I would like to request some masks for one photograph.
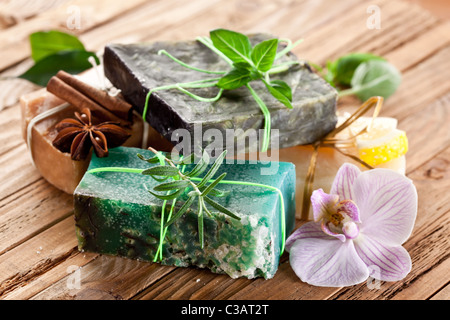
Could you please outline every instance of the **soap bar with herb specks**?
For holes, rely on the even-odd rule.
[[[163,42],[128,44],[111,44],[105,47],[104,61],[106,77],[119,89],[127,100],[142,114],[148,92],[153,88],[207,78],[214,78],[218,75],[207,75],[185,68],[164,55],[157,54],[161,50],[165,50],[182,61],[198,68],[216,71],[231,68],[219,56],[201,43],[195,41]],[[243,87],[233,90],[226,90],[220,99],[214,102],[206,102],[198,101],[175,89],[154,92],[150,97],[146,119],[151,126],[175,145],[180,142],[177,129],[187,129],[190,133],[193,147],[199,145],[205,148],[211,142],[206,139],[198,140],[204,136],[204,132],[209,129],[219,130],[225,138],[227,129],[232,129],[255,133],[258,138],[243,150],[237,149],[237,153],[258,150],[260,130],[264,128],[264,116],[248,89]],[[253,81],[251,85],[267,106],[271,115],[271,127],[280,131],[273,135],[281,148],[313,143],[335,128],[337,91],[304,63],[290,67],[288,71],[272,75],[271,78],[285,81],[292,89],[292,109],[288,109],[271,95],[261,81]],[[191,89],[197,95],[209,98],[216,96],[218,88]],[[256,34],[249,37],[253,44],[275,37],[265,34]],[[294,54],[290,53],[280,59],[280,63],[298,60]],[[195,126],[202,124],[202,135],[196,135]],[[229,149],[233,142],[224,140],[224,148]],[[236,132],[235,140],[243,139],[240,134]]]
[[[227,159],[214,176],[227,172],[226,180],[245,181],[267,185],[278,188],[282,193],[285,212],[281,212],[281,199],[278,192],[258,186],[219,184],[217,188],[228,192],[225,197],[213,199],[239,216],[240,220],[212,211],[212,217],[204,216],[204,248],[199,244],[197,211],[193,207],[168,227],[167,233],[163,243],[162,264],[184,267],[191,266],[207,268],[216,273],[225,273],[233,278],[242,277],[253,278],[257,277],[272,278],[276,272],[283,244],[283,237],[287,237],[294,227],[295,213],[295,167],[292,163],[282,162],[260,163],[262,162],[228,163],[235,161]],[[148,192],[159,183],[149,176],[138,173],[112,172],[87,172],[74,193],[76,227],[80,250],[100,253],[153,262],[160,240],[160,224],[163,201],[158,199]],[[139,159],[136,154],[140,153],[145,157],[154,156],[151,151],[133,148],[119,147],[111,150],[108,157],[100,159],[93,155],[89,169],[104,167],[123,167],[147,169],[153,165]],[[182,196],[176,204],[175,211],[179,209],[187,197]],[[165,212],[166,218],[169,213],[170,205],[166,206]],[[283,218],[285,227],[283,235]]]

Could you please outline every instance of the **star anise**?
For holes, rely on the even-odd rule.
[[[131,134],[114,122],[109,121],[94,125],[91,118],[91,112],[88,108],[84,108],[81,113],[75,112],[76,119],[65,119],[58,123],[55,128],[59,132],[52,144],[62,152],[70,152],[72,160],[81,160],[87,158],[92,146],[97,157],[104,157],[108,155],[108,147],[112,148],[121,145],[129,138]]]

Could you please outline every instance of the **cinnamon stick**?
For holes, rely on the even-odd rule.
[[[123,118],[107,109],[105,105],[110,101],[103,96],[103,101],[101,105],[89,96],[101,96],[103,95],[97,91],[103,92],[102,91],[88,85],[82,86],[78,86],[81,81],[69,75],[69,77],[63,74],[63,77],[71,83],[79,82],[74,87],[64,81],[57,76],[53,76],[49,81],[47,85],[47,90],[62,99],[66,101],[78,109],[79,112],[82,112],[83,108],[89,108],[91,111],[93,116],[102,122],[111,121],[117,122],[123,126],[129,126],[131,123],[128,114]],[[83,87],[83,91],[87,93],[86,95],[76,88]],[[123,111],[118,113],[124,115],[125,112]],[[122,110],[125,110],[129,107],[123,108],[122,104]],[[77,81],[72,81],[70,77],[71,77]]]
[[[121,99],[117,97],[110,96],[107,92],[94,88],[66,72],[61,70],[55,75],[60,79],[83,94],[96,102],[101,106],[107,109],[122,119],[127,119],[125,120],[131,121],[132,117],[132,105]]]

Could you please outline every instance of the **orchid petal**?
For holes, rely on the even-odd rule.
[[[411,259],[409,253],[401,246],[388,246],[366,235],[360,237],[354,242],[357,253],[367,266],[371,272],[370,276],[381,281],[398,281],[404,278],[411,271]]]
[[[417,191],[411,180],[392,170],[378,168],[361,173],[355,181],[353,187],[354,199],[359,209],[362,223],[360,232],[384,244],[392,246],[400,245],[407,240],[411,233],[413,228],[417,212]]]
[[[338,239],[343,242],[346,240],[346,236],[345,235],[341,233],[337,233],[331,230],[330,225],[332,223],[328,222],[326,223],[322,222],[321,225],[321,227],[322,231],[328,235],[329,235]]]
[[[303,237],[296,240],[290,248],[290,264],[294,271],[301,280],[310,284],[318,286],[335,287],[348,286],[360,283],[367,279],[369,275],[369,271],[367,267],[356,252],[353,241],[347,241],[343,242],[335,238],[331,237],[328,239],[322,237],[318,238],[314,237]],[[311,222],[317,225],[319,223]]]
[[[310,238],[317,238],[324,239],[333,240],[333,237],[325,234],[321,228],[321,223],[309,222],[304,224],[300,227],[295,230],[288,238],[285,243],[285,248],[288,252],[291,246],[293,245],[295,241],[299,239]]]
[[[357,206],[354,202],[354,201],[348,199],[342,201],[338,203],[337,212],[343,212],[355,222],[361,223],[360,217],[359,210]]]
[[[336,175],[331,188],[330,193],[339,195],[340,200],[351,199],[349,200],[354,200],[353,195],[352,187],[355,180],[361,172],[358,167],[352,164],[348,163],[344,163],[339,169]]]
[[[313,191],[311,198],[311,203],[314,217],[314,221],[318,221],[329,216],[331,212],[335,212],[336,211],[335,207],[339,199],[337,195],[333,194],[327,194],[321,189]]]

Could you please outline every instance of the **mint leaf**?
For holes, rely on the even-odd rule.
[[[288,84],[281,80],[273,80],[270,84],[265,81],[263,81],[266,86],[268,90],[276,99],[282,103],[288,108],[292,109],[293,107],[291,103],[292,101],[292,93],[291,89]]]
[[[236,69],[245,69],[250,70],[250,71],[254,69],[254,67],[250,64],[247,62],[236,62],[238,63],[233,63],[233,67]]]
[[[285,82],[281,80],[272,80],[270,83],[272,87],[276,89],[285,96],[290,100],[288,101],[292,101],[292,91],[289,85]]]
[[[236,89],[246,84],[252,80],[252,74],[250,70],[246,69],[240,69],[234,68],[236,69],[233,69],[220,79],[217,84],[218,87],[223,89],[228,90]]]
[[[359,65],[355,71],[351,83],[352,89],[341,91],[340,95],[355,94],[360,100],[364,101],[373,96],[381,96],[386,99],[396,91],[401,82],[401,74],[393,65],[386,61],[380,60],[370,60]]]
[[[32,33],[29,38],[30,42],[31,50],[31,55],[32,59],[36,62],[48,56],[64,50],[80,50],[85,51],[85,47],[77,37],[73,35],[55,30],[50,31],[43,31]]]
[[[270,70],[274,62],[277,51],[278,43],[278,39],[269,39],[271,40],[266,40],[259,43],[254,47],[251,53],[251,58],[257,70],[264,72]]]
[[[236,63],[243,62],[251,63],[250,55],[252,50],[252,46],[248,37],[240,33],[224,29],[215,29],[210,32],[210,37],[215,47],[231,60]]]
[[[77,74],[92,67],[88,60],[89,56],[93,56],[96,60],[98,64],[100,63],[95,53],[82,50],[73,50],[71,51],[62,51],[45,57],[40,60],[33,66],[24,73],[18,77],[32,82],[41,86],[46,86],[51,77],[55,75],[58,71],[63,70],[71,74]]]

